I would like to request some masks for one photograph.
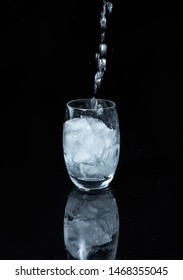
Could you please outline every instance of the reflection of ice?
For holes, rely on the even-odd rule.
[[[73,258],[78,259],[97,259],[101,258],[108,259],[115,259],[117,249],[119,225],[118,209],[117,206],[116,201],[110,190],[102,191],[96,194],[92,193],[86,193],[74,188],[70,194],[67,202],[65,210],[64,225],[64,239],[66,248],[69,253]]]

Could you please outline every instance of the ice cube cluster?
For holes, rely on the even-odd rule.
[[[68,170],[72,175],[76,177],[80,176],[82,179],[97,178],[99,179],[103,177],[108,176],[113,172],[116,167],[119,154],[119,143],[117,143],[117,134],[116,130],[108,128],[100,119],[91,117],[84,117],[80,118],[74,118],[69,120],[64,123],[64,130],[63,139],[64,155]]]

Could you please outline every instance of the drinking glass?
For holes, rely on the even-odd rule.
[[[80,99],[69,101],[66,105],[65,119],[63,126],[63,150],[66,167],[71,180],[79,189],[89,190],[102,189],[108,187],[113,178],[119,161],[120,145],[120,133],[118,116],[115,102],[108,100],[91,98],[93,99]]]

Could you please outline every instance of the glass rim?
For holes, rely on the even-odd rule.
[[[66,105],[71,108],[81,110],[87,110],[96,111],[100,109],[101,108],[94,109],[96,108],[79,108],[75,106],[69,105],[73,102],[80,102],[92,100],[92,98],[80,98],[78,99],[74,99],[67,102]],[[108,99],[96,98],[94,100],[107,102],[111,103],[111,106],[107,107],[102,108],[104,109],[111,109],[116,107],[116,103],[113,101]]]

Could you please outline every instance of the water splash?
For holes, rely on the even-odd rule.
[[[101,40],[99,46],[99,52],[95,55],[97,67],[97,71],[95,75],[94,82],[94,97],[93,97],[94,99],[96,95],[98,90],[100,89],[102,81],[104,76],[104,72],[106,71],[106,65],[107,59],[106,61],[107,49],[107,45],[105,42],[105,37],[107,25],[107,18],[106,16],[111,13],[113,8],[113,4],[112,3],[105,0],[103,0],[103,9],[100,16],[100,22]]]

